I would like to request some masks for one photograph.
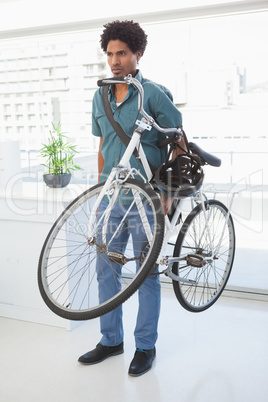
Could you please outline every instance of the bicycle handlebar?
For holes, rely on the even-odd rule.
[[[126,83],[125,76],[119,76],[121,77],[116,77],[108,78],[100,80],[97,81],[97,85],[100,87],[109,85],[111,84]]]
[[[132,84],[138,89],[139,93],[139,103],[138,107],[142,116],[146,119],[146,122],[150,125],[154,127],[160,132],[166,134],[178,134],[180,139],[181,136],[183,136],[183,132],[181,128],[180,127],[174,128],[164,128],[159,126],[151,116],[146,113],[143,107],[144,93],[143,87],[141,83],[130,74],[126,76],[115,77],[102,79],[97,81],[97,84],[99,87],[114,84],[121,84],[125,83],[129,85],[130,84]]]

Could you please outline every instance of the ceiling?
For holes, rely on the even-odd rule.
[[[228,15],[237,13],[252,12],[268,10],[268,0],[241,0],[237,1],[227,0],[172,0],[149,2],[144,2],[144,0],[135,0],[135,3],[123,2],[115,7],[111,0],[102,0],[99,6],[92,7],[92,2],[84,0],[0,0],[0,39],[8,39],[18,37],[63,32],[70,32],[80,30],[100,29],[105,23],[114,19],[132,19],[144,24],[148,23],[201,18],[220,15]]]

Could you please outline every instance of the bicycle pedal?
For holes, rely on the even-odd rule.
[[[201,268],[207,264],[206,260],[202,258],[204,257],[194,254],[189,255],[185,257],[185,259],[188,265],[198,268]]]
[[[122,253],[110,252],[108,252],[107,255],[108,259],[112,262],[123,266],[128,260],[127,259]]]

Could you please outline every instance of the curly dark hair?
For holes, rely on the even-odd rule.
[[[139,24],[132,21],[117,21],[112,22],[104,25],[104,30],[101,36],[101,40],[100,41],[102,50],[105,52],[107,51],[107,47],[110,40],[119,40],[127,44],[130,50],[134,53],[141,50],[142,56],[144,52],[147,44],[147,36],[144,31]]]

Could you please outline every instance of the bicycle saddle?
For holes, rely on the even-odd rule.
[[[221,166],[221,159],[205,151],[199,146],[196,144],[192,142],[189,142],[189,147],[192,152],[197,154],[198,156],[202,158],[204,162],[212,166],[218,167]]]

